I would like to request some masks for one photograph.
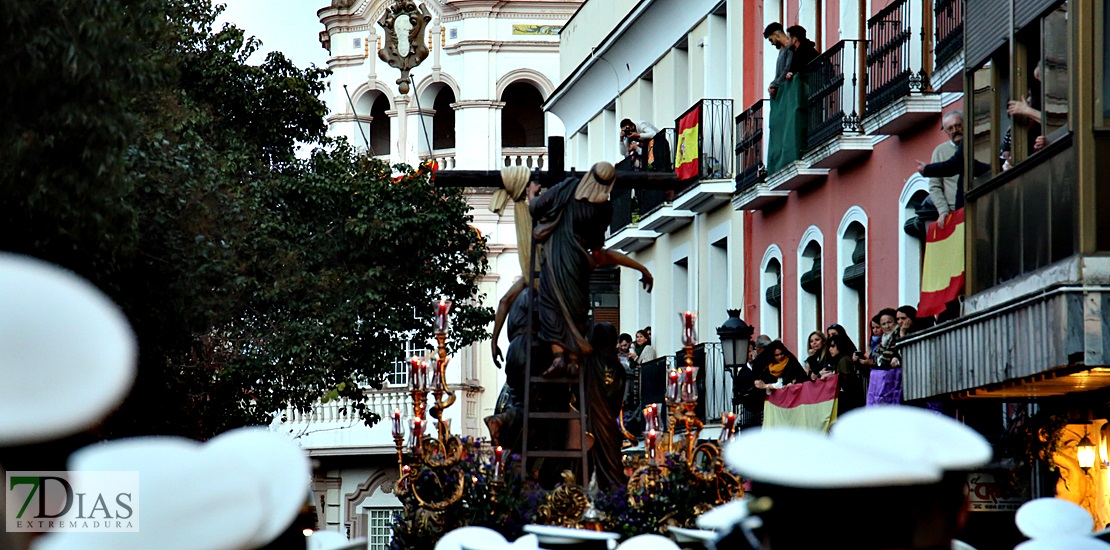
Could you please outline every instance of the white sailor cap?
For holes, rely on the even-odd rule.
[[[936,412],[914,407],[895,405],[887,405],[855,409],[843,415],[833,424],[830,434],[831,438],[895,458],[908,461],[930,463],[944,470],[968,470],[987,464],[992,458],[992,449],[988,441],[973,429],[951,418]]]
[[[680,547],[673,541],[665,537],[655,534],[642,534],[630,538],[624,542],[617,546],[617,550],[680,550]]]
[[[155,548],[200,549],[247,549],[264,521],[265,509],[255,476],[247,475],[234,464],[222,464],[205,458],[200,445],[190,440],[174,437],[143,437],[106,442],[83,448],[71,455],[68,466],[78,484],[82,472],[111,471],[134,471],[139,473],[139,489],[132,513],[139,529],[134,532],[90,532],[70,531],[52,532],[36,540],[32,548],[38,550],[145,550]]]
[[[333,531],[322,530],[313,532],[307,539],[307,550],[359,550],[367,547],[367,543],[366,539],[358,539],[354,541],[349,541],[343,534]]]
[[[137,347],[134,334],[124,315],[114,303],[91,283],[60,267],[29,257],[0,252],[0,379],[0,446],[23,445],[56,439],[79,432],[98,423],[122,401],[131,387],[136,373]]]
[[[1035,499],[1025,503],[1019,508],[1015,515],[1015,523],[1022,534],[1032,539],[1049,538],[1076,535],[1090,537],[1094,526],[1094,520],[1088,511],[1079,505],[1063,499],[1048,497]]]
[[[935,483],[942,479],[943,473],[939,467],[927,462],[896,459],[884,454],[833,439],[815,431],[784,427],[742,431],[729,442],[724,451],[725,462],[741,474],[756,481],[787,487],[814,489],[858,488],[921,485]],[[819,457],[821,468],[813,468],[815,457]]]
[[[748,507],[749,499],[733,500],[707,511],[696,518],[696,523],[699,528],[723,532],[729,532],[744,519],[751,515]]]
[[[486,527],[476,526],[464,526],[447,532],[444,536],[439,539],[434,548],[436,550],[462,550],[468,545],[487,543],[491,542],[504,544],[507,543],[506,538],[498,532]]]
[[[159,548],[235,550],[260,547],[270,542],[289,527],[308,496],[310,468],[306,454],[289,437],[260,428],[243,428],[228,432],[203,445],[184,438],[170,437],[142,437],[111,441],[86,447],[71,455],[68,467],[78,484],[84,472],[133,471],[139,473],[139,489],[134,508],[138,532],[55,532],[36,540],[35,550],[122,550]]]
[[[254,475],[257,479],[257,486],[266,512],[262,527],[251,541],[258,546],[266,545],[280,535],[291,525],[309,498],[311,485],[311,463],[306,453],[289,436],[261,427],[248,427],[229,431],[207,442],[202,449],[210,463],[236,464],[241,475]]]
[[[1099,539],[1090,536],[1072,535],[1057,536],[1033,539],[1023,542],[1016,546],[1014,550],[1106,550],[1110,549],[1110,544]]]

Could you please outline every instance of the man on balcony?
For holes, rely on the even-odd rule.
[[[787,29],[793,54],[789,72],[786,75],[786,79],[792,79],[794,75],[798,74],[804,71],[809,64],[819,55],[816,49],[815,43],[807,38],[807,30],[798,24]]]
[[[775,22],[766,27],[764,33],[764,37],[779,51],[776,63],[775,76],[768,88],[768,94],[771,99],[775,98],[777,90],[783,86],[787,80],[786,75],[789,73],[793,57],[793,51],[791,47],[791,39],[787,36],[781,23]]]
[[[772,174],[800,159],[807,140],[808,124],[805,92],[803,79],[793,77],[802,70],[817,56],[814,43],[806,39],[806,30],[800,26],[792,26],[787,30],[786,49],[791,50],[789,66],[781,84],[776,88],[770,107],[769,136],[767,144],[767,174]]]
[[[956,209],[959,175],[951,175],[949,176],[934,176],[929,179],[929,194],[938,212],[938,226],[942,229],[944,228],[949,214]],[[963,112],[959,110],[952,110],[942,118],[942,130],[950,140],[939,145],[934,149],[931,160],[932,163],[938,163],[952,158],[962,140],[963,134]]]
[[[652,142],[659,130],[647,121],[634,122],[628,118],[621,120],[621,150],[630,165],[625,169],[639,170],[647,170],[649,153]],[[658,159],[658,155],[653,155]]]

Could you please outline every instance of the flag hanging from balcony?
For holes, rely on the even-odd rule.
[[[806,428],[826,432],[836,418],[839,375],[834,375],[807,383],[794,384],[771,392],[764,405],[764,427],[785,426]]]
[[[965,227],[964,208],[952,211],[944,228],[940,229],[935,221],[927,226],[925,253],[921,279],[921,294],[918,310],[918,316],[931,316],[941,314],[946,308],[946,304],[956,299],[962,293],[965,282]]]
[[[681,181],[695,177],[699,174],[699,135],[700,103],[681,118],[678,125],[676,142],[675,174]]]

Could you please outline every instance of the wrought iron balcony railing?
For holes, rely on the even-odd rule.
[[[735,118],[735,135],[737,144],[735,149],[737,172],[736,178],[738,191],[745,189],[765,179],[767,170],[764,162],[764,108],[769,100],[761,99]]]
[[[681,121],[689,113],[699,109],[699,114],[697,126],[698,168],[693,184],[705,179],[731,179],[733,175],[733,136],[732,132],[733,114],[733,104],[731,99],[701,99],[676,119],[676,142],[672,142],[674,147],[676,162],[676,173],[681,173],[677,160],[682,154],[681,134],[682,128]]]
[[[808,123],[807,128],[807,150],[811,151],[825,142],[846,132],[859,132],[864,103],[863,70],[861,66],[864,58],[867,40],[842,40],[819,56],[807,66],[802,76],[806,85]]]
[[[866,116],[878,111],[913,91],[919,91],[923,88],[926,78],[923,65],[923,34],[914,32],[913,23],[921,17],[911,10],[915,6],[920,9],[920,0],[896,0],[868,20],[867,73]]]
[[[943,66],[955,59],[963,47],[964,15],[964,0],[935,0],[934,10],[935,32],[935,62],[937,67]]]

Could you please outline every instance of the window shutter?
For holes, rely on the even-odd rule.
[[[965,10],[965,68],[970,69],[976,69],[991,56],[993,52],[1005,44],[1010,35],[1009,24],[1010,20],[1011,0],[966,0]],[[1020,3],[1027,0],[1016,0]]]

